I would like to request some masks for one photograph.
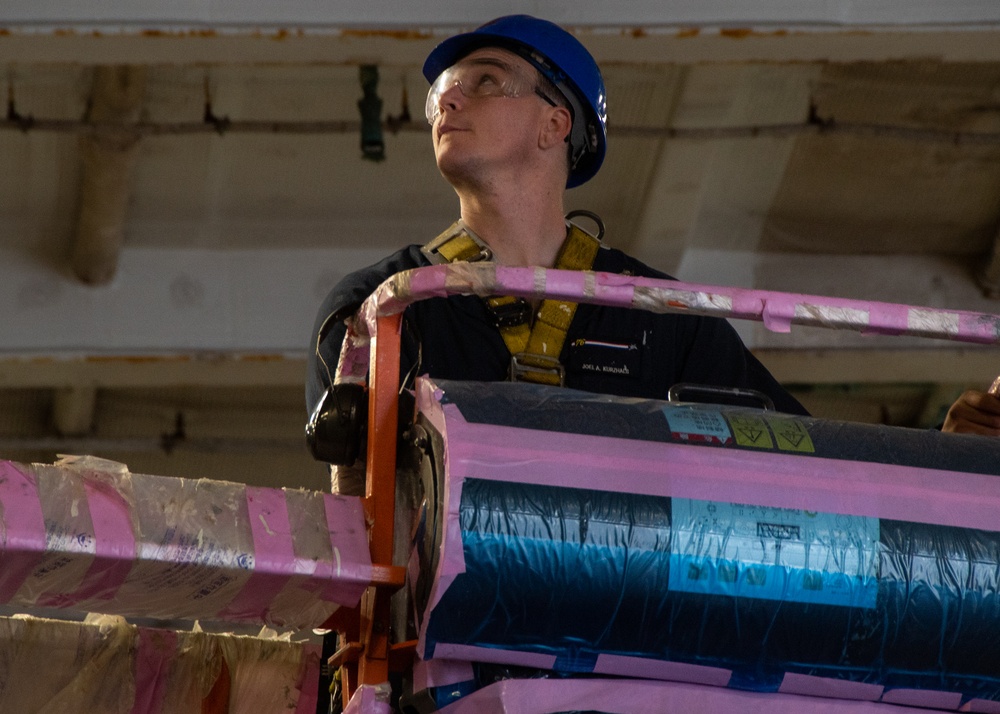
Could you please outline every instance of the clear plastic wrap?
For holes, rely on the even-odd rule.
[[[236,714],[315,714],[319,672],[319,647],[275,638],[173,631],[138,627],[119,617],[100,616],[77,622],[18,616],[0,620],[0,708],[6,712],[101,714],[188,714],[200,711],[226,711]],[[215,702],[216,708],[208,708],[205,702]]]
[[[129,473],[125,466],[87,457],[66,459],[55,465],[30,465],[0,461],[0,603],[15,606],[64,609],[158,619],[193,619],[264,623],[295,629],[320,626],[341,606],[355,606],[370,579],[371,565],[360,499],[312,492],[257,488],[223,481],[180,479]]]

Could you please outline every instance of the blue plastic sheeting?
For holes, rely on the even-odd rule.
[[[1000,534],[966,529],[870,519],[849,524],[834,517],[810,535],[793,535],[795,519],[809,519],[809,514],[754,513],[742,519],[729,512],[726,526],[707,524],[701,516],[714,504],[673,504],[669,498],[467,479],[462,493],[461,522],[466,567],[433,610],[428,629],[429,652],[436,641],[555,655],[557,673],[590,673],[602,652],[732,669],[731,687],[776,692],[786,671],[898,687],[959,691],[969,697],[1000,700]],[[742,527],[760,515],[764,528],[738,545],[731,542]],[[839,586],[832,600],[811,599],[828,582]],[[676,581],[691,580],[687,589],[676,587]]]
[[[437,644],[444,643],[552,656],[555,663],[550,672],[497,664],[478,664],[474,687],[508,676],[591,677],[600,655],[630,656],[654,661],[700,665],[730,671],[729,687],[762,692],[777,692],[786,674],[801,674],[900,689],[960,692],[964,699],[1000,700],[1000,532],[871,517],[548,485],[545,472],[527,473],[514,463],[519,483],[464,475],[459,516],[464,567],[425,618],[425,658],[432,658]],[[803,464],[803,474],[815,458],[913,467],[925,478],[1000,474],[1000,440],[873,425],[826,421],[739,408],[618,398],[523,384],[441,383],[441,404],[454,404],[467,423],[623,439],[640,449],[641,442],[685,444],[685,448],[774,454]],[[438,534],[417,548],[425,573],[433,572],[444,514],[433,507],[424,512],[425,535]],[[436,455],[437,490],[449,447],[446,435]],[[429,582],[415,590],[418,611],[424,612]]]

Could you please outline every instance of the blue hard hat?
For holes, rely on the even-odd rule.
[[[454,36],[440,43],[428,56],[423,67],[423,74],[432,85],[440,74],[473,51],[482,47],[499,47],[513,51],[531,63],[563,93],[573,110],[573,127],[570,137],[572,157],[567,187],[571,188],[585,182],[595,175],[603,162],[606,151],[606,98],[604,82],[599,68],[590,53],[574,36],[554,23],[526,15],[511,15],[496,19],[470,32]]]

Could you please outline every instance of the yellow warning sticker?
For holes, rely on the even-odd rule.
[[[727,414],[726,417],[729,422],[737,444],[744,446],[767,449],[773,449],[774,445],[766,422],[760,417],[750,414]]]
[[[801,422],[793,418],[785,418],[766,415],[765,419],[774,434],[778,448],[782,450],[809,453],[814,453],[815,449],[807,430]]]

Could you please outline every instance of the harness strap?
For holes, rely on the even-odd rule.
[[[487,261],[492,259],[492,251],[482,240],[466,227],[460,219],[454,223],[447,229],[421,249],[422,253],[434,264],[458,262],[470,262]]]
[[[561,386],[564,381],[565,371],[559,359],[568,330],[576,311],[577,303],[555,300],[543,300],[531,321],[531,307],[525,299],[508,296],[494,296],[485,299],[503,339],[511,355],[510,380]],[[493,254],[485,244],[459,221],[422,249],[433,262],[453,262],[461,260],[490,260]],[[568,225],[568,234],[557,256],[555,268],[567,270],[591,270],[600,246],[599,240],[570,221]]]

